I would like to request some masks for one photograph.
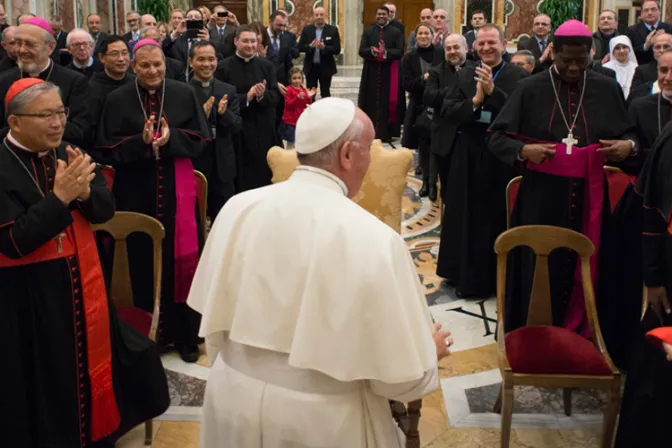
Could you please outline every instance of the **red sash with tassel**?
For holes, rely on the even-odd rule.
[[[119,427],[120,419],[113,387],[109,314],[106,289],[95,240],[89,223],[79,211],[72,211],[73,224],[66,229],[61,240],[53,239],[38,249],[27,255],[18,259],[11,259],[0,254],[0,267],[13,267],[27,265],[76,255],[80,272],[86,333],[88,369],[91,388],[91,440],[96,441],[110,435]]]

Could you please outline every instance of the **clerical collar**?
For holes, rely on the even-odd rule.
[[[36,152],[31,150],[24,145],[20,143],[16,139],[12,134],[10,129],[6,137],[9,142],[14,146],[20,149],[33,155],[37,154],[39,158],[40,157],[44,157],[48,154],[50,150],[45,151],[41,152]]]
[[[296,168],[291,177],[291,178],[309,181],[320,185],[337,192],[340,192],[347,197],[349,190],[343,181],[332,173],[323,169],[305,165],[301,165]]]
[[[250,57],[244,57],[237,52],[236,51],[236,56],[241,59],[245,61],[245,62],[249,62],[251,60],[256,56],[254,55],[253,55]]]
[[[94,61],[93,58],[94,57],[90,57],[86,65],[82,65],[78,63],[74,58],[72,61],[73,64],[76,68],[81,69],[86,69],[92,66]]]
[[[121,82],[126,78],[127,74],[126,72],[123,74],[121,78],[118,78],[111,76],[107,70],[107,69],[104,70],[105,76],[106,76],[111,80],[117,82]]]
[[[200,81],[194,78],[191,79],[192,83],[193,83],[200,86],[204,88],[212,86],[214,82],[214,78],[209,79],[211,80],[205,81]]]

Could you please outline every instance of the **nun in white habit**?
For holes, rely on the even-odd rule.
[[[392,417],[388,400],[407,402],[421,398],[438,386],[437,360],[449,354],[449,333],[433,325],[423,290],[405,242],[397,233],[352,201],[369,166],[374,129],[368,117],[349,100],[328,97],[308,107],[296,125],[296,147],[301,164],[288,181],[235,195],[217,216],[200,261],[187,303],[203,315],[200,331],[213,364],[205,392],[200,441],[201,448],[404,448],[405,442]]]
[[[635,70],[638,65],[630,39],[624,35],[620,35],[610,39],[610,61],[602,65],[615,71],[617,80],[621,86],[625,99],[629,94],[631,85]]]

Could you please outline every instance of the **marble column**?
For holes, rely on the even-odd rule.
[[[247,4],[247,8],[248,22],[249,23],[256,21],[262,21],[263,17],[263,0],[248,0]]]
[[[30,0],[11,0],[10,8],[11,10],[11,16],[13,20],[13,24],[15,24],[17,19],[22,13],[30,11]]]
[[[345,0],[343,12],[344,29],[342,34],[343,38],[342,44],[344,60],[344,65],[361,65],[362,61],[358,54],[359,48],[359,43],[363,30],[363,23],[362,19],[363,13],[363,2],[360,0]]]
[[[456,28],[461,21],[461,16],[456,16],[455,12],[456,8],[456,0],[434,0],[434,9],[444,9],[448,13],[449,21],[449,29],[455,31],[460,29]],[[461,3],[467,0],[459,0]]]

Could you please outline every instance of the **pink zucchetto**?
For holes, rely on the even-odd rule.
[[[565,22],[556,29],[554,35],[558,37],[587,37],[592,38],[592,33],[586,25],[580,21],[572,19]]]
[[[134,54],[141,48],[145,46],[153,46],[158,48],[161,49],[161,47],[159,43],[153,39],[144,39],[140,40],[135,44],[133,48],[133,52]]]
[[[42,18],[38,17],[31,17],[27,19],[21,24],[28,24],[40,27],[41,28],[53,35],[54,32],[51,26],[48,21]]]

